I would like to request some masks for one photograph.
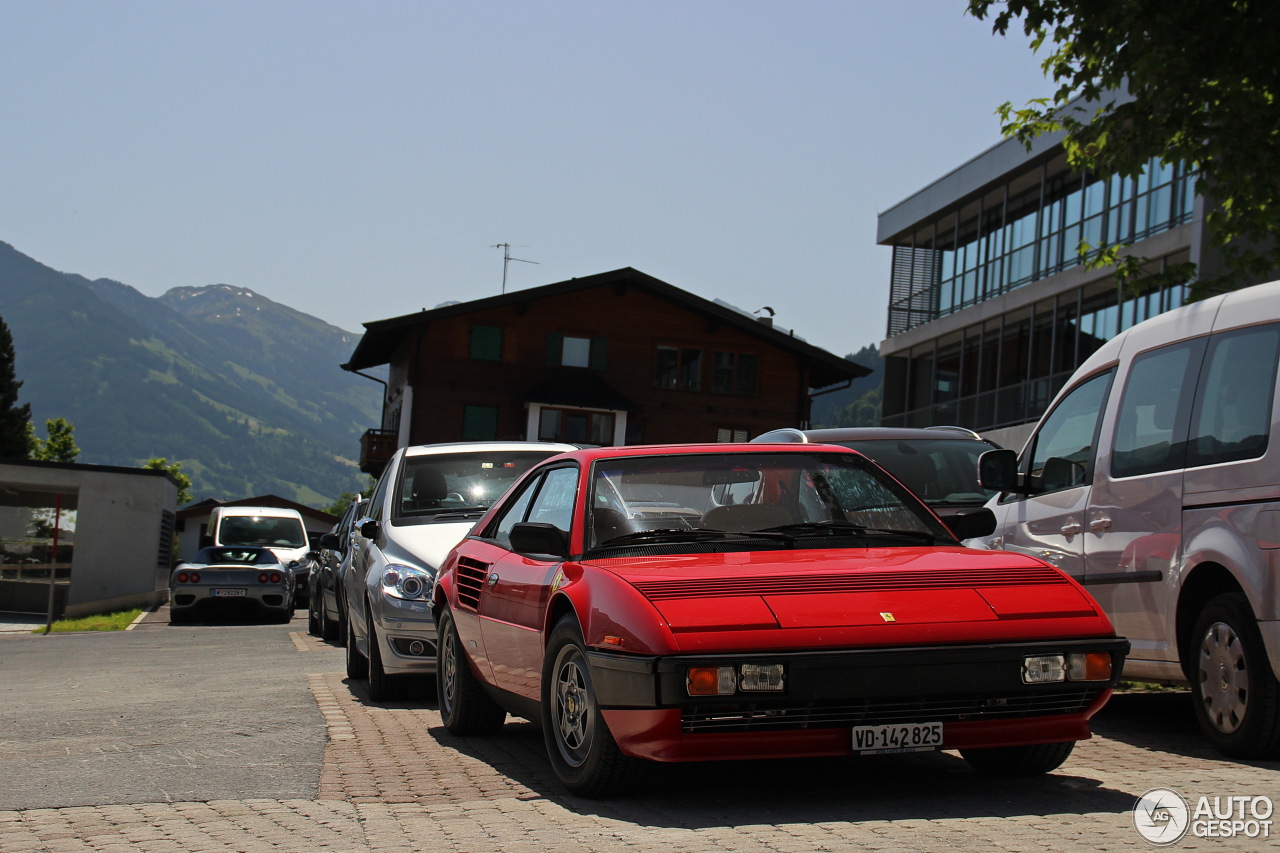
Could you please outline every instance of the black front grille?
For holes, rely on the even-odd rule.
[[[1083,688],[1075,690],[1001,696],[984,696],[917,699],[873,700],[858,702],[788,704],[783,701],[691,706],[682,711],[682,730],[689,733],[768,731],[839,728],[855,726],[929,722],[950,722],[1062,715],[1081,712],[1091,704],[1101,691],[1096,688]]]

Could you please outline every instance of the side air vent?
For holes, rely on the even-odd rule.
[[[1065,583],[1061,575],[1051,568],[1029,567],[972,570],[873,571],[869,572],[825,575],[819,574],[759,578],[743,577],[703,579],[685,579],[635,582],[634,587],[651,600],[752,595],[821,594],[891,590],[906,590],[1017,586]]]
[[[479,601],[488,573],[489,565],[467,557],[459,557],[456,574],[457,580],[457,592],[459,604],[473,610],[478,609]]]

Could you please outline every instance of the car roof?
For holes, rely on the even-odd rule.
[[[453,442],[410,446],[404,449],[405,456],[421,456],[437,454],[467,452],[511,452],[545,450],[559,453],[578,449],[579,445],[550,442],[520,441],[480,441],[478,442]]]
[[[854,441],[901,440],[936,440],[943,439],[990,442],[974,431],[959,426],[937,426],[918,428],[894,427],[858,427],[811,429],[805,430],[786,428],[769,431],[753,439],[751,443],[812,443]]]
[[[635,457],[656,457],[678,455],[713,454],[751,454],[783,452],[813,452],[813,446],[798,443],[763,446],[751,443],[721,443],[607,446],[578,449],[552,458],[556,460],[572,459],[585,463],[590,463],[600,459]],[[837,452],[843,452],[858,456],[856,451],[834,445],[822,449]]]

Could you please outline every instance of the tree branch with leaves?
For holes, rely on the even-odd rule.
[[[1199,169],[1196,192],[1208,201],[1205,220],[1209,241],[1221,260],[1213,273],[1184,264],[1162,276],[1185,280],[1193,275],[1192,298],[1201,298],[1273,277],[1280,268],[1280,151],[1280,63],[1275,62],[1275,45],[1280,38],[1280,3],[1255,0],[1182,0],[1164,3],[1112,0],[969,0],[967,13],[980,20],[991,20],[994,32],[1003,36],[1018,19],[1035,52],[1048,48],[1041,67],[1057,86],[1051,98],[1035,99],[1019,109],[1007,102],[998,109],[1005,135],[1028,144],[1042,134],[1062,131],[1069,163],[1079,171],[1135,178],[1154,157],[1166,164],[1185,162]],[[1109,245],[1094,264],[1116,263],[1119,277],[1134,284],[1153,278],[1143,259],[1123,252],[1125,245]]]

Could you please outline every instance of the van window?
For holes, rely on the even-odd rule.
[[[301,522],[298,518],[263,516],[224,516],[219,529],[219,544],[226,546],[279,546],[291,548],[299,548],[307,545],[306,534]]]
[[[1188,449],[1186,465],[1192,467],[1260,457],[1267,450],[1280,345],[1280,328],[1273,324],[1213,335],[1199,385],[1199,394],[1192,414],[1191,439]]]
[[[1042,424],[1035,437],[1028,470],[1029,484],[1035,493],[1050,492],[1091,483],[1095,456],[1095,447],[1101,412],[1112,380],[1113,370],[1096,375],[1075,388],[1055,407]]]
[[[1140,355],[1133,360],[1118,407],[1111,470],[1113,477],[1127,477],[1177,469],[1184,466],[1187,426],[1191,401],[1196,387],[1195,379],[1203,356],[1205,340],[1201,338],[1167,346]]]

